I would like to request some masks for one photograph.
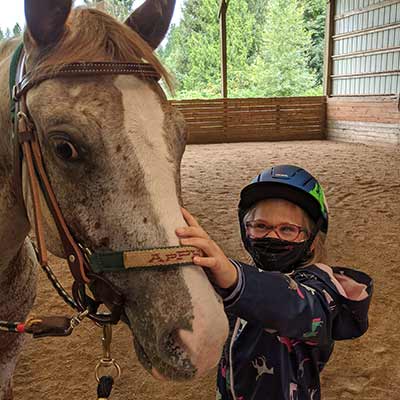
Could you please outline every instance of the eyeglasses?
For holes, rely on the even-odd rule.
[[[280,239],[293,242],[297,240],[301,236],[299,235],[303,235],[302,239],[303,241],[307,239],[309,234],[307,229],[297,225],[288,223],[284,223],[272,226],[267,224],[260,221],[247,221],[245,224],[247,234],[252,237],[260,239],[260,238],[264,238],[268,235],[273,231]]]

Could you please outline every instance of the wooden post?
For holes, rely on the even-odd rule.
[[[335,6],[336,0],[327,0],[327,13],[326,17],[325,38],[325,43],[324,66],[324,95],[329,97],[332,93],[332,81],[331,77],[332,73],[332,64],[333,44],[334,24]]]
[[[222,88],[221,86],[222,92],[222,96],[226,99],[228,95],[227,80],[227,38],[226,17],[229,0],[221,0],[219,13],[220,25],[221,49],[221,68]]]
[[[227,140],[228,132],[228,110],[227,99],[228,95],[227,72],[227,30],[226,17],[229,1],[230,0],[221,0],[219,13],[220,25],[221,49],[221,92],[223,99],[223,122],[222,137],[225,142]]]

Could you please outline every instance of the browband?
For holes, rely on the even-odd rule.
[[[133,74],[141,76],[148,79],[160,80],[161,76],[151,64],[143,63],[113,62],[84,62],[80,63],[76,63],[66,64],[50,73],[32,77],[28,72],[18,83],[14,85],[12,96],[14,100],[17,100],[30,89],[40,83],[46,80],[60,77],[79,76],[107,75],[116,74]]]

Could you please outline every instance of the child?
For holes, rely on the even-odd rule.
[[[176,231],[182,245],[196,246],[205,252],[204,257],[194,257],[194,263],[209,269],[211,279],[224,301],[225,309],[230,319],[230,337],[227,342],[220,362],[217,381],[217,399],[232,400],[315,400],[321,399],[319,374],[331,355],[335,340],[350,339],[361,336],[368,328],[368,310],[372,292],[372,282],[368,275],[348,268],[330,267],[323,263],[325,257],[324,242],[328,227],[328,210],[323,191],[316,179],[303,169],[288,165],[281,165],[264,171],[242,190],[239,205],[239,218],[242,240],[255,265],[251,266],[234,260],[230,260],[184,208],[183,214],[189,226]]]

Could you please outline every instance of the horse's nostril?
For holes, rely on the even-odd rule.
[[[180,330],[175,329],[165,333],[162,337],[159,343],[161,352],[166,358],[166,362],[173,365],[176,369],[177,366],[179,369],[192,370],[193,366],[190,359],[190,356],[187,352],[187,350],[184,345],[180,338],[179,334]]]
[[[169,333],[165,335],[164,336],[163,346],[168,353],[171,354],[175,354],[180,352],[180,347],[177,341],[177,339],[176,330],[174,331]]]

